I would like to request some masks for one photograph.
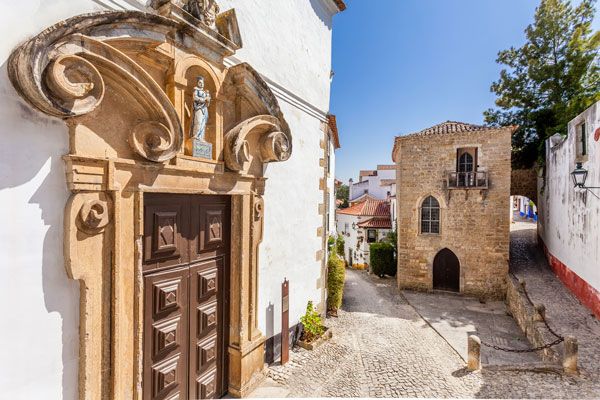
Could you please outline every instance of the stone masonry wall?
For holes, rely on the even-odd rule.
[[[537,167],[526,169],[518,169],[512,170],[511,177],[512,175],[511,184],[511,195],[518,195],[525,196],[537,204]]]
[[[511,131],[508,127],[503,129],[399,138],[397,191],[398,203],[398,285],[402,288],[429,290],[433,288],[433,261],[436,254],[444,248],[450,249],[460,260],[460,292],[487,298],[504,298],[506,291],[506,277],[508,270],[509,244],[509,205],[511,174]],[[445,187],[446,171],[455,171],[457,148],[478,147],[478,171],[489,171],[489,190],[462,189],[447,191]],[[420,234],[419,218],[420,204],[428,195],[432,195],[439,201],[441,209],[441,226],[439,235]]]

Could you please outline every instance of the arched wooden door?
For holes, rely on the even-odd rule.
[[[434,259],[433,266],[433,289],[460,292],[460,266],[459,261],[455,254],[450,250],[445,248],[438,252]]]

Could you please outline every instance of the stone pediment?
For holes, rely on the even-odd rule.
[[[143,160],[160,163],[176,163],[179,158],[191,155],[188,144],[192,105],[193,83],[199,75],[205,78],[207,92],[212,93],[213,101],[210,105],[206,137],[212,147],[212,157],[206,161],[221,163],[232,158],[224,153],[231,150],[224,146],[226,132],[246,121],[261,115],[268,115],[279,120],[274,124],[268,125],[282,134],[274,142],[278,150],[267,157],[256,157],[262,162],[285,161],[291,152],[291,134],[274,96],[259,74],[246,63],[227,69],[222,60],[236,51],[241,43],[235,12],[231,10],[218,14],[212,27],[197,20],[175,2],[155,5],[164,16],[135,11],[95,13],[73,17],[47,29],[15,50],[9,61],[9,76],[20,95],[34,107],[46,114],[67,120],[72,138],[70,154],[84,157]],[[259,141],[248,142],[250,155],[264,153]],[[262,177],[262,168],[251,168],[251,173]],[[245,169],[229,168],[233,171],[248,173]]]

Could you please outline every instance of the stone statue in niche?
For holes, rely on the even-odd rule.
[[[204,78],[201,76],[197,76],[197,84],[193,91],[193,110],[190,133],[190,137],[192,141],[192,155],[195,157],[199,157],[211,159],[212,157],[212,144],[206,141],[205,137],[207,124],[209,117],[209,108],[211,97],[210,92],[204,89]]]
[[[186,11],[206,25],[214,29],[216,28],[216,18],[219,13],[219,7],[215,0],[189,0],[183,8]]]

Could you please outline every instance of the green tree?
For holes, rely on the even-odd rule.
[[[349,189],[348,185],[342,184],[337,188],[336,193],[336,199],[341,201],[342,199],[343,203],[340,208],[347,208],[349,204],[348,205],[349,195]]]
[[[600,33],[592,30],[591,24],[594,17],[596,0],[582,0],[579,5],[573,6],[569,0],[542,0],[535,13],[534,22],[525,29],[527,41],[522,47],[499,51],[497,62],[508,67],[501,71],[499,80],[492,84],[491,89],[497,96],[496,103],[499,109],[490,109],[484,112],[485,121],[492,125],[519,125],[519,129],[513,136],[513,167],[518,168],[529,168],[537,159],[542,165],[544,153],[543,144],[546,138],[556,133],[566,134],[569,121],[600,98],[600,72],[598,58],[598,50],[600,42]]]

